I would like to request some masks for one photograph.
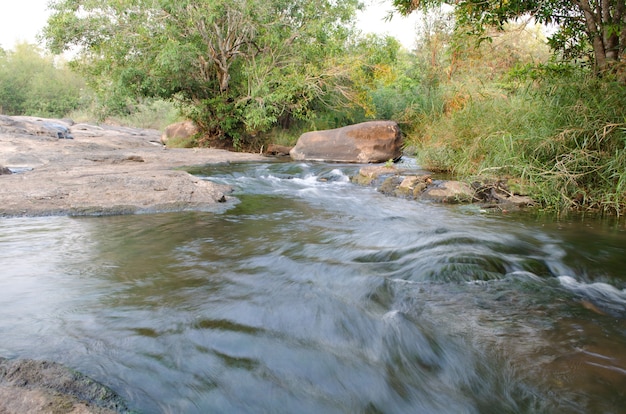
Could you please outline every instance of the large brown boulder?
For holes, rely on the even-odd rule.
[[[167,145],[168,141],[172,139],[186,139],[191,137],[199,132],[199,127],[192,121],[188,120],[186,121],[178,122],[170,125],[166,127],[161,137],[161,142],[163,145]]]
[[[302,160],[332,162],[363,163],[378,163],[400,158],[402,147],[402,135],[399,127],[395,121],[371,121],[330,130],[314,131],[305,133],[300,136],[295,147],[289,153],[294,160]]]

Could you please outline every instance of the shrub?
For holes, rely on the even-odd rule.
[[[40,50],[34,44],[20,43],[15,46],[15,51],[4,52],[0,57],[0,112],[11,115],[29,115],[47,117],[62,117],[81,105],[85,86],[82,79],[69,70],[61,60],[48,56],[42,55]]]

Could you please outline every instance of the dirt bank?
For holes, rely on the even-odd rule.
[[[257,154],[237,153],[214,149],[166,149],[159,143],[160,131],[102,125],[76,124],[69,120],[55,120],[30,117],[10,117],[0,115],[0,166],[14,173],[0,175],[0,216],[115,214],[149,212],[215,209],[220,202],[229,202],[230,188],[199,179],[177,168],[189,166],[229,162],[257,161],[267,159]]]

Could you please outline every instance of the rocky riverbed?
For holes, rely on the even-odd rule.
[[[29,117],[10,117],[0,115],[0,216],[59,215],[94,215],[217,209],[220,203],[228,203],[230,188],[197,178],[181,168],[228,162],[260,161],[268,159],[261,154],[237,153],[220,149],[198,148],[193,149],[167,148],[161,144],[161,131],[105,125],[75,123],[70,120]],[[534,204],[532,200],[517,191],[505,181],[466,183],[448,180],[435,180],[427,172],[402,169],[394,166],[378,165],[363,168],[353,181],[358,184],[376,186],[381,192],[393,196],[447,203],[479,203],[483,206],[504,210],[517,209]],[[266,155],[288,153],[289,149],[279,151],[267,150]]]
[[[393,165],[374,165],[361,168],[359,173],[350,178],[353,183],[372,186],[384,194],[408,199],[435,202],[446,204],[475,203],[486,209],[496,209],[504,212],[518,210],[535,205],[534,201],[519,190],[519,186],[506,180],[491,180],[477,181],[470,184],[462,181],[436,179],[430,172],[413,168],[404,168]]]
[[[33,117],[10,117],[0,115],[0,167],[3,173],[0,177],[0,216],[56,215],[60,214],[81,215],[111,214],[210,209],[217,208],[221,203],[230,201],[229,188],[197,178],[181,169],[185,166],[230,162],[257,161],[264,159],[261,155],[213,149],[166,149],[160,142],[161,131],[104,125],[78,124],[68,120],[45,119]]]

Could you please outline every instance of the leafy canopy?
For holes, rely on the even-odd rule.
[[[341,105],[353,99],[347,74],[350,69],[342,59],[351,31],[351,21],[360,5],[358,0],[53,0],[51,7],[53,11],[43,35],[52,51],[59,52],[73,48],[78,51],[74,64],[110,105],[123,110],[126,99],[140,96],[176,99],[185,114],[195,120],[209,136],[231,139],[237,145],[287,118],[309,120],[315,117],[312,108],[322,105],[328,106]]]
[[[566,58],[574,58],[589,57],[594,64],[598,73],[617,68],[624,62],[626,47],[626,0],[392,0],[395,7],[401,14],[407,14],[417,9],[443,4],[455,5],[459,24],[469,27],[478,33],[484,33],[487,27],[501,27],[503,23],[525,15],[533,16],[539,23],[556,25],[557,29],[550,39],[550,43],[553,48],[563,53]]]

